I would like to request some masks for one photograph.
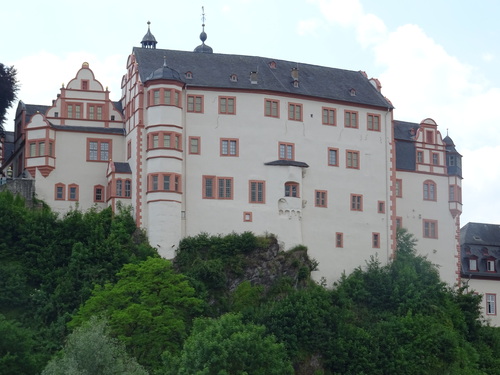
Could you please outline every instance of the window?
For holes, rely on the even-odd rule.
[[[367,117],[367,126],[368,130],[375,131],[380,131],[380,115],[370,114],[368,114]]]
[[[203,176],[203,198],[206,199],[214,199],[215,197],[215,181],[216,177],[214,176]]]
[[[437,153],[432,153],[432,161],[433,165],[439,165],[439,154]]]
[[[217,178],[218,190],[218,199],[233,199],[233,180],[232,178],[224,177],[219,177]]]
[[[60,183],[55,185],[55,200],[65,200],[65,185]]]
[[[433,144],[434,142],[434,136],[432,131],[428,130],[425,132],[426,138],[426,143]]]
[[[171,90],[164,90],[163,95],[164,103],[168,105],[172,104],[171,103],[172,94],[171,96]]]
[[[489,315],[496,315],[496,294],[486,294],[486,314]]]
[[[455,166],[455,156],[453,155],[449,155],[448,158],[448,165],[451,166]]]
[[[327,207],[327,191],[319,190],[315,190],[315,206],[318,207]]]
[[[358,194],[351,194],[351,211],[362,211],[363,209],[363,196]]]
[[[250,192],[249,201],[251,203],[265,203],[265,181],[250,181],[249,184],[249,188]]]
[[[154,90],[153,93],[153,105],[159,105],[160,103],[160,90]]]
[[[486,260],[486,268],[487,272],[496,272],[495,258],[491,258]]]
[[[329,108],[323,107],[322,110],[322,124],[325,125],[329,125],[336,126],[336,110],[333,108]]]
[[[252,212],[244,212],[243,215],[243,221],[246,222],[252,222]]]
[[[94,202],[104,202],[104,186],[100,185],[96,185],[95,187],[94,185]]]
[[[197,95],[188,95],[187,98],[187,112],[202,113],[203,113],[203,96]]]
[[[360,164],[359,157],[359,151],[346,150],[346,167],[348,168],[355,169],[359,169]]]
[[[44,156],[45,154],[45,141],[44,143],[43,141],[38,143],[39,150],[38,155],[40,156]]]
[[[131,158],[132,150],[132,144],[130,139],[127,143],[127,159],[130,159]]]
[[[122,196],[123,188],[123,183],[121,179],[120,179],[116,181],[116,195],[117,197],[121,197]]]
[[[472,257],[470,258],[469,259],[469,271],[478,271],[478,266],[477,259],[476,257]]]
[[[131,196],[131,180],[127,180],[129,179],[125,180],[125,197],[130,198]]]
[[[87,161],[108,161],[111,153],[111,140],[95,139],[87,139]]]
[[[402,217],[396,217],[396,229],[398,229],[402,228]]]
[[[285,196],[288,197],[299,197],[299,184],[295,182],[286,182],[285,185]]]
[[[181,181],[181,175],[174,173],[159,173],[157,174],[153,174],[149,175],[149,191],[154,191],[173,192],[180,193],[182,192]]]
[[[88,118],[92,120],[96,119],[97,120],[102,120],[103,106],[101,105],[90,105],[89,103],[88,108]]]
[[[155,133],[148,134],[148,141],[149,149],[160,148],[168,148],[177,150],[182,151],[182,141],[180,133],[170,132],[159,132]]]
[[[219,97],[219,114],[235,114],[236,102],[236,98],[234,97]]]
[[[265,99],[265,116],[277,118],[279,118],[279,101],[277,100],[269,99]]]
[[[385,201],[378,201],[377,206],[377,212],[379,213],[383,213],[381,214],[385,213]]]
[[[191,154],[195,154],[199,155],[200,153],[200,137],[189,137],[189,153]]]
[[[436,188],[436,184],[432,181],[428,180],[424,182],[423,187],[423,199],[426,200],[436,201],[437,199]]]
[[[294,144],[290,143],[279,143],[279,159],[284,160],[294,160]]]
[[[81,83],[81,89],[84,90],[88,90],[89,86],[89,81],[87,80],[82,80]]]
[[[396,197],[402,197],[402,189],[403,185],[402,184],[402,180],[400,179],[396,179],[395,184],[395,191]]]
[[[70,118],[80,119],[81,117],[81,112],[82,106],[81,104],[69,103],[68,103],[66,108],[67,110],[67,117]]]
[[[338,166],[338,149],[336,148],[328,148],[328,165],[331,166]]]
[[[424,238],[428,238],[437,239],[438,237],[438,230],[437,225],[438,225],[437,221],[433,220],[425,220],[424,218],[423,223],[423,236]]]
[[[77,201],[79,197],[78,194],[78,185],[74,184],[72,184],[68,186],[68,200],[73,201]]]
[[[358,128],[358,112],[350,111],[344,111],[344,126],[347,128]]]
[[[290,103],[289,104],[289,111],[288,118],[289,120],[302,121],[302,104]]]
[[[30,149],[29,156],[33,157],[37,156],[36,150],[37,150],[36,146],[36,142],[31,142],[29,148]]]
[[[423,153],[422,151],[418,151],[417,154],[417,163],[418,163],[422,164],[424,161]]]
[[[220,142],[220,155],[223,156],[238,156],[239,152],[238,141],[237,139],[221,139]]]
[[[159,142],[159,135],[157,134],[153,134],[151,138],[152,138],[152,148],[158,148]]]
[[[372,248],[380,248],[380,233],[372,233]]]
[[[343,248],[343,233],[337,232],[336,235],[335,246],[338,248]]]

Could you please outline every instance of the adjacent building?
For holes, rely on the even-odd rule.
[[[271,58],[213,53],[212,48],[206,45],[206,32],[200,35],[202,42],[193,52],[157,49],[157,42],[149,29],[140,46],[132,49],[122,81],[122,97],[114,103],[108,91],[95,77],[88,63],[84,63],[49,106],[18,105],[14,133],[2,166],[3,171],[12,171],[13,177],[24,176],[35,180],[37,196],[62,213],[77,205],[80,209],[115,207],[119,204],[131,205],[138,226],[146,229],[151,243],[165,257],[173,257],[176,246],[183,237],[206,232],[213,234],[248,231],[275,234],[287,249],[299,244],[307,244],[311,256],[320,263],[315,278],[325,277],[329,284],[375,255],[384,263],[394,256],[397,226],[407,227],[418,239],[418,250],[439,265],[442,278],[452,286],[460,280],[461,157],[449,137],[442,138],[435,121],[427,118],[420,123],[394,121],[394,105],[381,94],[381,84],[364,73]]]

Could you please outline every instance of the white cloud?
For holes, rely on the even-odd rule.
[[[335,23],[345,27],[355,25],[363,15],[363,11],[361,3],[357,0],[311,0],[310,2],[318,5],[321,12],[327,21]]]
[[[310,18],[312,19],[308,19],[299,21],[297,28],[297,33],[302,36],[309,35],[316,36],[317,32],[316,31],[320,28],[323,23],[323,21],[317,18]]]

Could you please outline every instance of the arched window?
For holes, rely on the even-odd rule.
[[[423,199],[425,200],[436,201],[437,199],[437,191],[435,182],[430,180],[426,180],[423,185]]]

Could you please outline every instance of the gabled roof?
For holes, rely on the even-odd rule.
[[[133,52],[138,63],[141,81],[145,82],[152,73],[163,66],[165,57],[166,65],[179,73],[181,81],[189,86],[212,88],[273,91],[283,93],[295,94],[342,101],[346,102],[392,109],[393,107],[369,81],[363,73],[359,72],[255,56],[250,56],[212,53],[213,54],[160,49],[151,49],[134,47]],[[291,75],[292,68],[299,68],[298,87],[294,87],[294,80]],[[250,72],[257,72],[256,84],[250,82]],[[192,71],[192,79],[186,79],[184,74]],[[229,78],[234,74],[239,78],[235,81]],[[276,67],[272,68],[270,62],[275,62]],[[356,94],[350,95],[353,88]]]

